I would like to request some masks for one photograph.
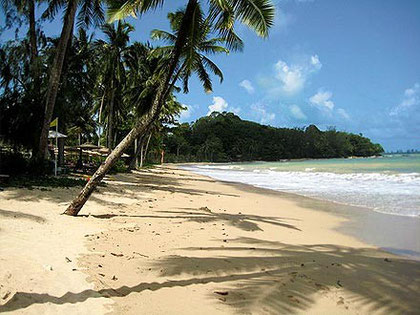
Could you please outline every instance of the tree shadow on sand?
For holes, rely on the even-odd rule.
[[[113,175],[105,179],[106,186],[98,188],[101,193],[118,196],[124,195],[137,199],[144,195],[155,191],[159,191],[171,193],[181,193],[181,194],[198,196],[207,194],[234,197],[239,197],[239,195],[225,193],[217,191],[205,190],[185,187],[184,182],[188,180],[204,181],[215,182],[204,178],[182,177],[183,178],[170,177],[161,177],[157,171],[153,171],[143,172],[134,171],[131,173],[124,173]],[[8,198],[16,200],[33,201],[45,200],[55,202],[70,202],[77,194],[80,190],[80,187],[61,187],[62,193],[59,197],[55,194],[51,193],[50,191],[57,188],[43,190],[41,189],[29,189],[25,188],[15,189],[16,188],[7,189]],[[95,192],[90,199],[95,201],[103,205],[112,205],[111,201],[103,201]]]
[[[42,223],[45,222],[45,218],[44,218],[40,216],[29,214],[17,211],[4,210],[0,209],[0,217],[11,218],[21,219],[25,219],[33,221],[38,223]]]
[[[106,181],[107,184],[119,186],[132,189],[140,189],[146,191],[163,191],[173,193],[181,193],[191,195],[202,195],[206,194],[213,195],[219,195],[235,197],[240,197],[236,194],[230,194],[217,191],[206,190],[191,188],[187,188],[183,187],[185,181],[200,181],[215,182],[214,180],[210,180],[203,178],[190,178],[184,177],[180,178],[170,177],[163,177],[153,172],[146,174],[142,174],[138,171],[134,171],[129,174],[119,174]]]
[[[293,225],[285,222],[294,219],[279,217],[274,217],[254,215],[244,214],[234,214],[219,212],[213,212],[206,207],[201,208],[179,208],[181,209],[185,209],[185,211],[156,211],[157,215],[144,215],[114,214],[92,215],[92,217],[100,219],[109,219],[117,217],[144,218],[151,219],[149,218],[162,219],[186,219],[184,220],[200,223],[221,222],[245,231],[263,231],[259,224],[261,223],[274,225],[280,227],[301,231],[300,229]]]
[[[0,311],[12,311],[25,308],[33,304],[51,303],[55,304],[76,303],[92,298],[107,297],[122,297],[147,290],[156,291],[163,288],[184,287],[195,284],[217,284],[221,291],[227,291],[223,298],[214,293],[209,293],[208,299],[221,299],[220,303],[233,307],[239,313],[291,313],[308,310],[315,302],[315,295],[321,294],[337,300],[337,304],[344,308],[354,302],[366,312],[399,313],[409,314],[418,312],[420,306],[418,298],[420,283],[420,263],[400,258],[384,259],[386,253],[372,248],[356,248],[327,244],[303,245],[299,246],[250,238],[240,238],[233,241],[230,247],[184,248],[192,254],[187,256],[168,256],[154,265],[164,271],[161,277],[173,279],[160,282],[142,283],[132,286],[125,286],[95,290],[87,290],[77,293],[69,292],[61,296],[24,292],[18,292],[4,305],[0,307]]]

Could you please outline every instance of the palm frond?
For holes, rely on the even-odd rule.
[[[263,37],[267,37],[268,35],[269,28],[273,26],[275,13],[275,8],[271,0],[236,0],[234,6],[235,15],[238,19],[240,21],[256,32],[259,36]]]
[[[203,45],[205,46],[200,46],[200,50],[201,50],[206,53],[209,54],[224,53],[229,54],[230,51],[226,48],[221,46],[211,45]]]
[[[100,0],[91,0],[89,1],[82,1],[79,10],[77,17],[77,26],[80,28],[88,28],[92,25],[100,25],[104,23],[104,11]]]
[[[215,63],[205,56],[202,56],[202,60],[206,68],[209,68],[213,73],[219,77],[220,81],[220,83],[222,83],[224,78],[223,79],[223,74],[221,70]]]
[[[197,73],[198,77],[202,84],[207,94],[208,93],[212,92],[212,84],[211,79],[204,66],[202,62],[198,62],[200,63],[197,63]]]
[[[175,43],[176,39],[176,36],[166,31],[155,29],[151,31],[151,38],[155,40],[162,40],[172,44]]]
[[[44,20],[49,20],[51,21],[56,15],[59,11],[66,3],[66,1],[62,0],[50,0],[49,2],[48,0],[48,5],[44,12],[42,13],[41,18]]]
[[[162,5],[165,0],[108,0],[107,21],[111,23],[115,21],[124,19],[129,16],[135,17],[135,19],[138,15]]]

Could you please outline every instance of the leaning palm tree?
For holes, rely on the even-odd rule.
[[[165,70],[161,74],[160,85],[151,104],[147,111],[135,124],[133,128],[111,153],[87,183],[78,196],[74,199],[64,213],[70,215],[77,215],[94,190],[112,166],[139,135],[144,133],[159,116],[161,110],[173,86],[173,81],[176,77],[176,71],[180,66],[180,61],[184,48],[190,39],[194,38],[201,27],[205,27],[203,21],[208,21],[210,29],[225,39],[228,49],[241,49],[243,45],[242,41],[236,34],[234,30],[235,21],[239,21],[247,25],[262,37],[266,37],[274,19],[274,6],[270,0],[208,0],[209,4],[208,17],[204,18],[200,0],[189,0],[177,27],[175,43]],[[129,0],[127,1],[112,1],[109,12],[111,20],[121,19],[127,16],[145,12],[163,3],[163,0]]]
[[[101,0],[70,0],[66,1],[60,0],[49,1],[49,6],[42,16],[45,18],[53,18],[60,8],[64,8],[63,25],[57,48],[50,72],[45,104],[45,110],[40,137],[38,150],[35,155],[37,158],[42,159],[46,151],[48,139],[48,133],[52,116],[56,101],[62,75],[63,66],[67,48],[71,39],[76,18],[76,14],[78,7],[80,8],[77,17],[79,27],[87,27],[91,24],[103,24],[103,9]]]
[[[102,30],[106,36],[106,40],[98,40],[95,44],[98,54],[101,71],[99,78],[100,93],[102,94],[97,108],[99,112],[98,116],[99,124],[104,115],[106,116],[107,126],[107,147],[112,150],[114,141],[114,125],[117,120],[117,115],[123,111],[122,97],[118,97],[122,90],[126,79],[126,73],[124,61],[126,55],[128,51],[129,35],[134,29],[130,24],[118,22],[116,26],[109,24],[103,25]]]

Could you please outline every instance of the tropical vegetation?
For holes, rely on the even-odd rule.
[[[318,158],[374,155],[382,152],[382,148],[364,137],[334,130],[322,131],[312,125],[302,129],[289,129],[264,126],[243,120],[231,113],[214,113],[191,124],[179,124],[177,120],[184,107],[176,98],[178,93],[188,93],[190,76],[197,76],[205,92],[212,92],[214,76],[223,81],[222,70],[210,59],[214,55],[243,50],[244,43],[234,30],[237,23],[243,23],[261,37],[267,37],[274,20],[274,4],[269,0],[188,0],[180,3],[180,9],[168,14],[170,30],[152,30],[150,38],[159,42],[162,46],[132,40],[132,36],[137,30],[124,19],[130,16],[141,17],[149,11],[159,8],[164,0],[78,0],[56,1],[0,1],[5,20],[0,32],[16,29],[15,38],[0,42],[0,172],[9,174],[30,173],[45,176],[53,170],[48,154],[48,138],[51,122],[59,121],[59,132],[67,134],[66,146],[97,147],[106,151],[106,158],[92,157],[90,162],[97,166],[84,187],[65,212],[70,215],[76,215],[108,172],[141,167],[147,162],[159,161],[164,150],[168,161],[216,161],[275,160],[293,158]],[[45,21],[62,19],[60,34],[57,38],[47,36],[43,29]],[[121,157],[128,154],[130,158],[122,162]]]
[[[31,159],[27,169],[43,172],[50,168],[45,163],[50,125],[55,116],[61,120],[60,130],[70,135],[69,142],[92,142],[107,146],[110,153],[67,209],[66,214],[77,215],[95,188],[125,152],[132,151],[134,160],[130,165],[135,168],[140,155],[140,165],[152,142],[152,134],[162,133],[166,123],[173,123],[183,107],[176,99],[175,93],[188,91],[189,78],[196,73],[206,93],[212,90],[211,72],[223,80],[222,71],[210,60],[209,55],[243,49],[243,42],[234,30],[237,22],[245,24],[260,36],[266,38],[274,20],[274,4],[269,0],[187,0],[181,9],[168,15],[172,32],[158,30],[152,31],[152,37],[166,42],[168,46],[156,47],[143,43],[131,43],[129,36],[135,30],[122,20],[129,16],[140,16],[162,5],[164,0],[90,1],[85,0],[45,1],[26,0],[22,1],[1,1],[3,12],[6,18],[5,28],[28,25],[29,32],[19,37],[19,27],[16,28],[16,39],[1,43],[0,87],[1,91],[0,103],[2,143],[14,154],[24,154]],[[43,21],[57,19],[62,17],[62,28],[59,38],[49,38],[42,32]],[[94,39],[90,28],[100,28],[105,35],[105,39]],[[107,12],[106,24],[103,12]],[[9,161],[19,161],[13,157]]]
[[[236,115],[228,112],[220,113],[214,112],[210,115],[203,117],[191,124],[185,123],[169,128],[165,135],[164,141],[167,161],[174,162],[215,162],[262,161],[277,161],[285,159],[320,158],[343,158],[351,156],[364,157],[383,154],[381,145],[372,143],[369,139],[360,135],[338,131],[331,127],[325,131],[321,131],[314,125],[310,125],[305,128],[277,128],[243,120]]]

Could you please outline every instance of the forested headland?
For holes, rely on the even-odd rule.
[[[220,113],[214,112],[209,116],[203,117],[192,123],[184,123],[169,129],[163,140],[166,152],[166,160],[173,162],[185,162],[200,161],[219,162],[242,161],[276,161],[284,159],[319,158],[343,158],[351,156],[364,157],[378,155],[384,152],[382,145],[370,142],[372,141],[364,136],[336,130],[332,127],[323,132],[314,125],[310,125],[305,128],[278,128],[259,124],[255,122],[243,120],[235,114],[227,112]]]

